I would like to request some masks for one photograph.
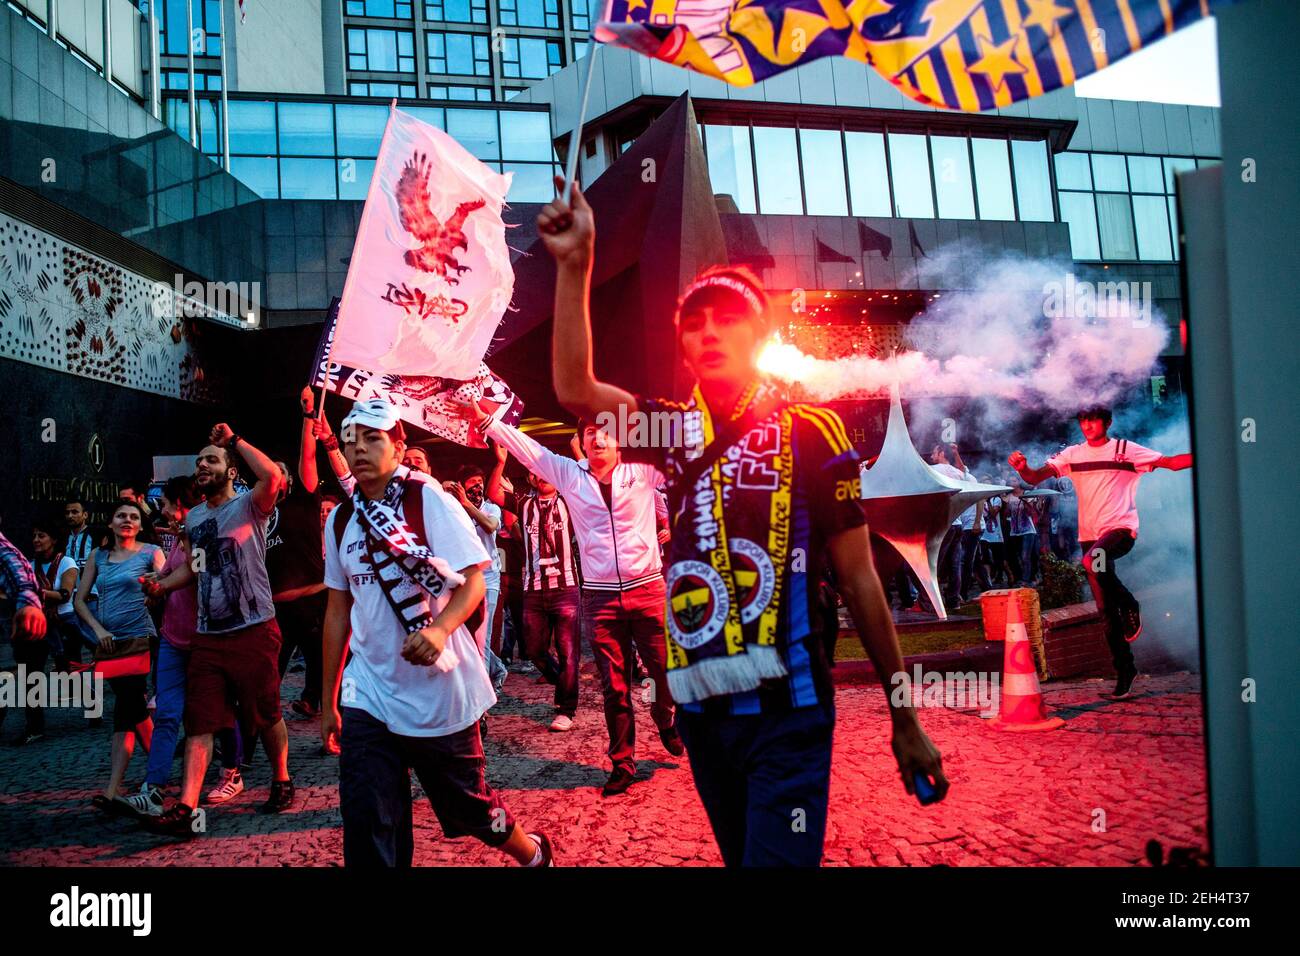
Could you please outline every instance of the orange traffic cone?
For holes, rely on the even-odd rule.
[[[990,720],[991,725],[1006,731],[1039,731],[1055,729],[1064,725],[1065,721],[1059,717],[1048,717],[1039,685],[1030,642],[1016,595],[1013,591],[1008,602],[1000,713]]]

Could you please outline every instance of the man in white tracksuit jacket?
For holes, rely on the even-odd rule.
[[[602,684],[612,772],[601,792],[605,797],[624,793],[634,780],[634,645],[653,683],[651,712],[664,747],[676,757],[685,751],[674,725],[674,706],[666,680],[665,589],[657,527],[655,486],[658,473],[652,465],[622,462],[616,441],[590,423],[581,428],[585,461],[557,455],[513,427],[483,416],[478,423],[486,435],[502,445],[530,470],[555,485],[569,509],[581,557],[583,613],[591,623],[593,649]]]

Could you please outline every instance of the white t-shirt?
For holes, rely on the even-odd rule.
[[[78,566],[74,559],[64,554],[58,564],[50,578],[52,589],[58,589],[65,573],[69,570],[76,570]],[[74,609],[72,596],[69,600],[57,606],[56,614],[72,613]],[[40,562],[39,559],[33,559],[33,565],[39,564],[43,566],[48,562]],[[74,577],[73,592],[75,592],[77,585],[76,579]]]
[[[964,472],[948,463],[931,464],[932,469],[947,477],[959,482],[964,483],[971,479],[970,471]],[[973,529],[977,505],[972,505],[953,520],[953,525],[960,525],[963,530]]]
[[[460,660],[448,671],[413,664],[400,657],[406,634],[367,561],[363,533],[353,512],[339,547],[334,528],[340,509],[334,509],[326,535],[325,584],[332,589],[349,591],[354,599],[350,617],[352,657],[343,675],[343,705],[362,709],[384,723],[395,734],[417,737],[435,737],[453,734],[475,723],[497,700],[475,640],[463,624],[448,636],[447,645]],[[456,571],[474,565],[485,567],[489,560],[462,505],[439,487],[427,483],[423,496],[426,537],[432,550]],[[430,603],[436,617],[449,601],[454,588],[448,588]]]
[[[471,517],[470,522],[490,560],[490,565],[483,570],[487,589],[499,589],[501,567],[500,558],[495,541],[496,533],[487,531]],[[499,530],[502,519],[502,513],[500,507],[494,503],[485,499],[478,507],[483,514],[496,519]]]
[[[1151,471],[1156,461],[1163,457],[1160,453],[1129,441],[1110,438],[1106,443],[1096,446],[1083,443],[1067,447],[1047,461],[1060,477],[1070,476],[1078,504],[1078,533],[1080,542],[1094,541],[1107,531],[1126,527],[1136,536],[1139,524],[1136,503],[1137,486],[1141,475]]]

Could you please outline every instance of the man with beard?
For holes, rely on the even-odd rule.
[[[506,668],[491,648],[492,624],[500,594],[501,563],[496,544],[496,533],[501,528],[502,510],[498,505],[485,499],[485,476],[481,469],[473,465],[465,465],[460,469],[458,481],[443,482],[443,486],[463,507],[474,525],[474,529],[488,556],[490,564],[483,570],[485,589],[484,616],[474,634],[484,657],[495,692],[500,693],[507,674]]]
[[[273,461],[222,423],[211,429],[210,442],[196,458],[195,490],[206,499],[188,513],[187,561],[166,576],[155,578],[155,586],[166,592],[182,587],[198,576],[197,623],[187,675],[184,722],[186,733],[184,773],[180,799],[158,816],[145,818],[145,824],[156,832],[187,838],[197,833],[195,812],[203,779],[212,755],[214,733],[236,725],[235,700],[244,724],[259,733],[274,772],[269,795],[259,812],[278,813],[292,805],[295,790],[287,768],[287,732],[281,713],[278,661],[281,642],[265,560],[268,522],[282,487],[281,473]],[[249,492],[237,496],[233,486],[243,458],[256,480]]]

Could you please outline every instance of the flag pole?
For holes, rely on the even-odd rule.
[[[595,39],[596,9],[589,9],[591,20],[591,31],[588,38],[589,48],[582,86],[577,119],[569,140],[568,156],[566,166],[565,183],[562,199],[567,206],[571,201],[572,191],[577,171],[582,136],[595,62],[599,46]],[[596,2],[593,0],[592,8],[596,8]]]

